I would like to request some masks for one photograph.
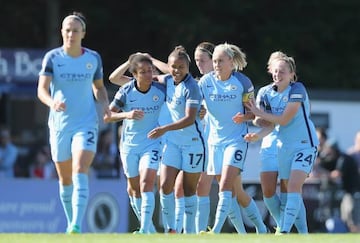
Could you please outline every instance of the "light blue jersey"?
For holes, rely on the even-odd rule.
[[[249,96],[253,97],[254,89],[251,80],[242,73],[234,72],[227,81],[218,80],[213,72],[212,72],[205,75],[200,79],[199,84],[207,109],[207,114],[208,118],[207,121],[209,126],[208,143],[213,145],[228,144],[239,141],[244,142],[243,136],[247,133],[248,128],[246,123],[237,124],[231,119],[239,112],[245,114],[245,109],[243,103]]]
[[[283,126],[278,125],[278,137],[282,144],[287,147],[288,146],[295,148],[306,148],[318,146],[319,142],[316,133],[315,127],[313,123],[310,119],[310,105],[308,97],[306,90],[304,86],[301,82],[294,82],[285,89],[284,91],[280,93],[274,90],[270,90],[263,95],[263,101],[268,103],[271,108],[273,114],[279,115],[283,113],[288,103],[293,102],[301,102],[301,106],[294,117],[287,125]]]
[[[273,129],[271,133],[263,138],[261,144],[260,152],[261,172],[272,171],[278,171],[278,146],[277,129]],[[271,107],[266,95],[265,94],[273,91],[273,86],[274,85],[270,84],[259,89],[256,97],[256,101],[257,107],[269,113],[272,113]]]
[[[141,152],[154,143],[160,143],[159,139],[151,139],[147,138],[148,133],[153,129],[159,125],[158,121],[161,109],[165,101],[165,86],[159,83],[153,82],[150,89],[145,93],[140,92],[136,87],[136,80],[133,80],[122,87],[121,86],[115,95],[114,99],[111,103],[111,105],[123,111],[128,112],[132,110],[141,110],[144,112],[144,116],[142,120],[129,119],[125,119],[122,128],[121,147],[121,151],[126,152],[132,151],[133,152]]]
[[[185,117],[185,112],[188,107],[192,108],[196,108],[199,113],[202,98],[201,97],[199,88],[196,80],[192,76],[188,74],[185,80],[176,85],[171,75],[166,76],[164,80],[166,87],[166,105],[170,120],[169,123],[175,122]],[[166,136],[167,140],[175,144],[180,145],[191,145],[195,142],[200,142],[204,144],[203,130],[203,126],[198,115],[197,116],[195,122],[191,125],[187,127],[177,130],[167,132]]]
[[[91,49],[84,48],[81,56],[74,58],[66,54],[61,46],[48,52],[45,55],[39,75],[51,76],[52,80],[50,86],[50,92],[53,100],[57,100],[64,101],[66,105],[65,111],[61,112],[57,112],[51,109],[49,114],[49,118],[48,122],[50,129],[57,131],[62,130],[71,130],[92,124],[97,126],[98,118],[92,88],[93,81],[103,78],[102,62],[99,54]]]

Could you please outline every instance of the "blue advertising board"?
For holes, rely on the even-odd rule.
[[[17,232],[28,233],[60,233],[65,232],[66,226],[66,220],[59,197],[57,180],[16,179],[0,179],[0,233],[13,233]],[[117,179],[106,180],[90,179],[90,194],[88,208],[84,219],[83,228],[83,232],[94,232],[101,233],[110,232],[122,233],[128,231],[129,202],[126,189],[126,181]]]

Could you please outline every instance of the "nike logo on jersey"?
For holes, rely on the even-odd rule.
[[[59,67],[65,66],[65,64],[57,64],[58,68]]]

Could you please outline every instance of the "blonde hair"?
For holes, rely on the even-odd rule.
[[[75,19],[80,22],[81,25],[83,29],[83,31],[86,31],[86,21],[84,15],[80,12],[74,12],[64,18],[62,22],[62,27],[66,21],[71,19]]]
[[[220,50],[224,52],[233,60],[234,66],[234,70],[236,71],[240,71],[244,69],[247,66],[246,55],[245,53],[241,51],[241,49],[237,46],[232,44],[224,43],[225,44],[220,44],[215,47],[214,52],[218,50]]]
[[[290,72],[294,73],[294,81],[298,80],[297,79],[296,72],[296,66],[295,61],[293,57],[289,56],[284,53],[280,51],[274,51],[270,56],[267,63],[267,69],[270,74],[271,72],[271,67],[274,61],[283,61],[287,63],[289,67],[290,71]]]

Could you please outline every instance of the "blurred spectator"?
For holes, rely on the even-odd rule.
[[[105,129],[100,132],[99,137],[96,154],[92,165],[94,174],[98,178],[113,178],[118,176],[117,163],[116,163],[118,156],[118,152],[115,140],[112,133],[111,129]]]
[[[351,232],[360,232],[360,222],[358,217],[354,217],[354,215],[358,215],[359,206],[355,206],[354,200],[358,195],[360,191],[360,182],[357,165],[355,160],[350,156],[346,154],[340,150],[338,145],[335,140],[331,140],[326,142],[320,155],[319,156],[320,161],[319,164],[321,168],[325,169],[326,172],[329,179],[329,185],[332,185],[335,191],[339,189],[343,190],[344,194],[341,202],[340,209],[340,215],[342,220],[344,221]]]
[[[311,173],[310,172],[310,177],[312,177],[319,178],[322,173],[323,167],[322,169],[319,165],[320,161],[319,156],[322,152],[324,146],[328,137],[327,134],[326,129],[321,127],[317,127],[316,129],[316,133],[319,141],[318,150],[318,156],[313,167],[313,169]]]
[[[29,169],[30,175],[30,177],[34,178],[47,179],[52,179],[57,178],[57,174],[55,168],[54,163],[51,158],[50,149],[51,148],[47,145],[43,145],[36,149],[35,153],[33,155],[32,162]]]
[[[355,136],[354,140],[354,144],[348,149],[347,153],[354,158],[357,163],[359,175],[360,175],[360,131],[358,131]]]
[[[1,126],[0,129],[0,178],[2,177],[6,177],[10,178],[14,177],[14,165],[16,162],[18,155],[18,149],[11,141],[10,129],[9,128],[5,126]]]

